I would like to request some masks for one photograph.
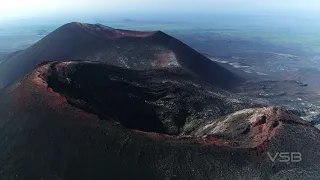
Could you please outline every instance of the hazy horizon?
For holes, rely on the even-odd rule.
[[[151,1],[143,0],[123,0],[120,2],[112,0],[105,1],[101,0],[72,0],[66,1],[58,0],[54,1],[26,0],[24,1],[13,0],[9,1],[3,1],[0,7],[2,14],[0,18],[0,36],[3,40],[0,43],[3,51],[23,49],[40,39],[42,35],[51,32],[62,25],[70,22],[99,23],[115,28],[148,31],[161,30],[168,33],[185,33],[185,30],[198,32],[201,30],[207,30],[213,32],[222,33],[244,39],[257,39],[278,44],[297,44],[320,52],[319,34],[318,30],[320,26],[317,22],[320,20],[320,13],[316,12],[320,9],[320,3],[314,0],[296,1],[282,0],[280,1],[272,0],[265,2],[254,0],[200,0],[195,2],[194,0],[177,0],[173,1],[165,0],[155,0]],[[125,19],[131,19],[126,22]]]
[[[12,0],[1,2],[0,10],[3,14],[0,18],[0,23],[4,23],[27,20],[34,21],[56,20],[65,21],[84,21],[89,18],[94,19],[102,18],[107,19],[133,18],[148,19],[166,18],[170,20],[186,18],[190,18],[209,17],[210,15],[221,14],[248,15],[278,16],[300,17],[312,19],[320,17],[320,2],[314,0],[296,1],[282,0],[280,1],[272,0],[265,2],[254,0],[200,0],[196,1],[190,0],[177,0],[173,1],[165,0],[155,0],[151,1],[143,0],[123,0],[120,2],[112,0],[108,1],[98,0],[71,0],[67,1],[59,0],[52,1],[28,0],[22,1]]]

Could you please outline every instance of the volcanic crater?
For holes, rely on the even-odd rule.
[[[223,92],[215,97],[208,96],[201,86],[205,86],[205,82],[192,82],[196,78],[182,71],[171,70],[139,71],[134,71],[103,64],[98,62],[82,61],[69,61],[65,62],[50,62],[41,66],[47,67],[40,70],[36,81],[43,82],[49,91],[57,93],[62,97],[71,105],[97,117],[102,121],[106,121],[112,123],[113,125],[123,127],[137,133],[147,135],[148,137],[179,142],[184,142],[203,145],[215,145],[236,148],[262,148],[273,137],[277,130],[284,123],[308,124],[298,118],[283,111],[279,108],[273,107],[251,108],[260,106],[247,103],[240,103],[233,108],[236,112],[229,114],[225,112],[213,113],[207,117],[204,113],[205,102],[196,102],[207,98],[213,100],[205,105],[212,106],[222,105],[228,106],[230,102],[222,100]],[[183,106],[186,101],[187,97],[192,107]],[[182,76],[184,81],[189,81],[187,88],[181,78]],[[282,118],[287,116],[291,118]],[[250,108],[242,110],[244,108]]]

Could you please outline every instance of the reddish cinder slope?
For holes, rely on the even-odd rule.
[[[226,89],[231,88],[243,81],[243,79],[235,75],[180,41],[160,31],[152,32],[144,32],[123,30],[110,28],[99,24],[87,24],[86,23],[69,23],[62,26],[48,35],[32,46],[10,58],[0,65],[0,89],[22,77],[44,61],[77,60],[103,61],[108,64],[130,69],[141,70],[163,68],[180,68],[193,73],[215,86]]]
[[[133,31],[127,30],[115,29],[105,26],[101,25],[97,25],[84,23],[77,22],[75,23],[86,31],[100,37],[104,37],[112,39],[118,38],[129,37],[140,37],[140,38],[144,37],[148,37],[153,35],[157,32],[149,32]]]
[[[18,107],[21,111],[28,111],[28,109],[32,109],[36,106],[41,106],[45,107],[49,110],[55,112],[60,112],[64,114],[64,116],[77,120],[77,122],[84,122],[89,123],[95,120],[98,120],[98,117],[94,115],[80,110],[71,106],[64,97],[57,93],[52,90],[44,80],[41,76],[46,73],[50,64],[48,64],[38,67],[22,81],[16,85],[11,87],[10,89],[12,93],[12,97],[14,104],[14,106]],[[65,119],[68,120],[68,118]]]
[[[0,163],[0,179],[67,179],[71,180],[86,179],[217,179],[301,179],[316,179],[320,177],[318,168],[320,160],[319,153],[320,143],[319,138],[320,134],[319,130],[281,109],[272,107],[247,109],[235,112],[225,116],[207,121],[195,126],[194,131],[179,135],[172,135],[131,129],[120,119],[104,118],[103,114],[96,115],[98,106],[93,102],[104,103],[104,99],[82,99],[81,91],[97,85],[86,87],[86,83],[91,83],[92,79],[80,83],[82,76],[91,77],[90,74],[80,74],[91,70],[102,71],[108,74],[101,85],[106,88],[117,90],[112,82],[117,82],[119,87],[124,86],[125,94],[131,94],[130,101],[134,98],[134,94],[142,94],[146,89],[137,84],[138,88],[134,89],[125,82],[119,83],[126,70],[116,76],[109,74],[115,68],[117,73],[121,71],[116,67],[106,67],[102,65],[89,63],[64,62],[62,63],[49,63],[38,67],[21,81],[9,87],[1,94],[0,105]],[[268,151],[272,154],[279,152],[298,152],[302,154],[303,161],[296,163],[283,163],[278,161],[272,162],[268,155]],[[182,74],[172,74],[166,79],[179,82],[178,78],[172,78]],[[142,96],[148,101],[159,95],[154,93],[152,97]],[[174,92],[180,94],[190,93],[185,87],[181,92]],[[142,122],[138,119],[131,118],[129,122]],[[73,91],[72,84],[76,85],[78,92]],[[129,76],[140,75],[136,71]],[[142,104],[131,104],[133,108]],[[179,113],[175,109],[172,114]],[[119,111],[118,117],[124,113]],[[103,69],[109,68],[109,72]],[[94,94],[100,94],[96,90]],[[103,91],[109,93],[114,91]],[[175,103],[171,98],[170,102]]]
[[[219,144],[223,146],[241,148],[266,148],[260,146],[266,146],[269,141],[283,128],[284,124],[295,124],[305,126],[309,126],[307,122],[304,121],[298,117],[288,113],[284,111],[279,108],[273,107],[267,107],[263,108],[251,109],[246,109],[238,111],[223,118],[216,120],[207,122],[203,125],[198,128],[194,133],[197,136],[202,136],[201,143],[209,145],[212,144]]]

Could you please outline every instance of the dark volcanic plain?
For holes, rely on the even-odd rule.
[[[2,86],[7,86],[0,93],[0,179],[10,180],[41,179],[45,180],[114,179],[227,179],[318,179],[320,175],[319,169],[320,161],[320,130],[281,107],[264,106],[264,101],[239,96],[224,90],[236,86],[242,79],[204,57],[181,42],[161,32],[146,33],[113,29],[105,26],[76,23],[71,23],[61,27],[30,48],[16,54],[4,62],[9,67],[1,66],[0,70]],[[281,163],[278,158],[273,163],[267,153],[273,155],[278,152],[298,152],[302,154],[302,162]]]

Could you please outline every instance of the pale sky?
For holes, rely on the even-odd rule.
[[[99,12],[115,14],[128,13],[159,13],[163,12],[178,13],[210,13],[215,11],[226,12],[244,11],[245,12],[274,11],[283,12],[295,11],[304,12],[320,12],[320,4],[319,0],[0,0],[0,20],[22,19],[21,18],[54,16],[66,13],[72,14],[99,13]]]

